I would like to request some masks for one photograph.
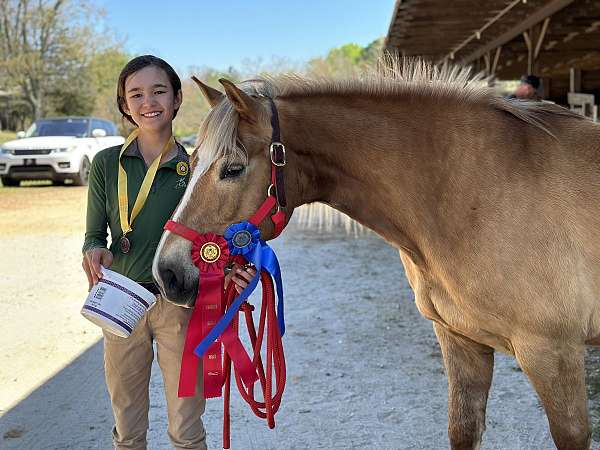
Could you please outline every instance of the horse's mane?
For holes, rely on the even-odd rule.
[[[255,97],[286,98],[326,95],[349,96],[353,95],[382,96],[417,95],[450,100],[470,104],[486,104],[552,136],[550,123],[553,118],[564,116],[582,118],[568,110],[549,103],[506,99],[496,96],[482,73],[473,73],[470,67],[448,65],[438,66],[418,58],[403,58],[385,54],[376,66],[356,71],[342,78],[319,76],[308,76],[296,73],[262,77],[240,83],[238,87],[248,94]],[[199,132],[198,167],[202,173],[217,159],[226,157],[230,160],[243,160],[248,156],[237,139],[238,115],[232,104],[225,98],[210,111]]]
[[[287,98],[300,96],[335,95],[395,96],[405,94],[419,95],[450,96],[463,100],[475,100],[492,93],[484,81],[483,73],[473,74],[469,67],[445,65],[438,67],[425,60],[414,58],[399,58],[395,56],[387,55],[380,59],[376,65],[354,70],[342,77],[320,76],[309,76],[293,73],[271,76],[265,76],[257,80],[250,80],[251,89],[255,89],[256,94],[277,98]]]

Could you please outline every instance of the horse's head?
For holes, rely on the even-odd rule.
[[[273,129],[271,123],[272,112],[270,99],[257,93],[256,81],[244,82],[241,89],[226,79],[219,80],[225,91],[225,95],[194,78],[212,108],[200,129],[196,149],[191,159],[191,177],[185,193],[173,216],[173,220],[201,233],[211,232],[222,235],[228,225],[248,219],[252,216],[267,197],[271,180],[271,164],[270,147]],[[191,256],[191,242],[169,231],[164,231],[153,262],[153,276],[167,298],[173,302],[193,307],[197,291],[199,271],[193,264]],[[259,226],[263,240],[273,237],[274,227],[271,221],[266,218]],[[290,172],[286,170],[286,187],[290,185]],[[288,219],[292,209],[288,211]]]

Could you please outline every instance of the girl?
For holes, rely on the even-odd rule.
[[[170,218],[184,191],[189,177],[188,155],[182,146],[173,140],[172,123],[182,102],[181,81],[171,66],[162,59],[149,55],[133,58],[123,69],[119,77],[117,89],[117,105],[122,114],[135,128],[123,146],[104,149],[94,158],[90,172],[85,240],[83,248],[83,268],[88,278],[90,289],[101,277],[101,265],[129,277],[157,295],[157,302],[140,321],[129,338],[122,338],[104,331],[104,350],[105,376],[114,416],[113,441],[116,449],[145,449],[148,424],[149,384],[152,361],[154,357],[153,339],[156,343],[158,361],[163,377],[168,413],[168,435],[175,449],[206,449],[206,435],[201,418],[205,405],[202,390],[202,379],[198,380],[196,397],[179,398],[177,394],[180,364],[187,324],[192,311],[165,301],[152,281],[152,261],[166,221]],[[254,269],[234,268],[229,276],[240,292],[254,275]],[[107,249],[107,225],[111,234],[111,246]]]

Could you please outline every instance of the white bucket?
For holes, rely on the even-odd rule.
[[[103,276],[96,285],[92,287],[82,309],[81,314],[95,324],[112,333],[122,337],[129,337],[136,325],[143,316],[156,300],[155,295],[132,280],[118,273],[102,267]]]

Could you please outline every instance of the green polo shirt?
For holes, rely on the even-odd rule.
[[[98,247],[107,247],[107,226],[110,230],[111,243],[109,248],[113,255],[113,263],[109,268],[138,282],[152,282],[152,262],[163,231],[163,226],[170,217],[182,197],[189,180],[189,168],[184,175],[178,174],[177,164],[181,162],[189,163],[188,154],[179,143],[176,157],[160,165],[145,204],[131,226],[132,230],[127,236],[131,243],[131,250],[126,254],[122,253],[119,243],[122,233],[119,216],[118,199],[118,160],[121,147],[117,146],[102,150],[94,158],[90,169],[85,239],[82,252]],[[121,158],[123,167],[127,174],[129,212],[130,216],[138,193],[147,170],[146,164],[135,140],[127,149]]]

